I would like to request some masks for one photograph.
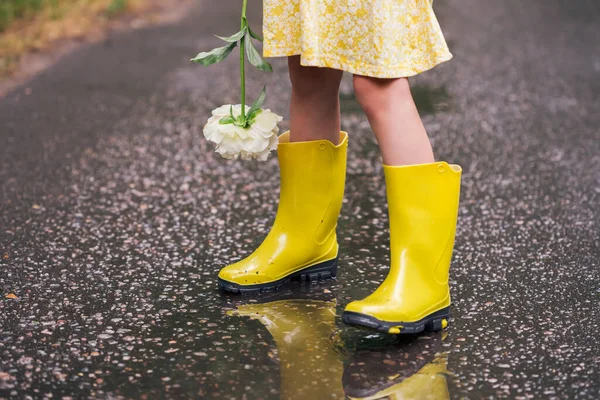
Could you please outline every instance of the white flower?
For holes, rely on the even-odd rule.
[[[251,125],[245,128],[236,125],[232,123],[220,123],[221,119],[230,115],[230,109],[231,105],[224,105],[212,111],[212,115],[208,120],[204,128],[203,132],[206,139],[216,144],[216,151],[223,157],[229,159],[257,159],[265,162],[271,150],[276,150],[278,143],[278,137],[279,129],[277,125],[283,118],[270,111],[270,109],[261,109],[256,115]],[[237,118],[241,113],[241,105],[237,104],[232,107],[233,116]],[[251,107],[246,105],[245,109],[247,114]]]

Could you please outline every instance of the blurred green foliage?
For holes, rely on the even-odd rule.
[[[16,19],[22,18],[31,15],[45,7],[52,6],[56,7],[57,0],[0,0],[0,31],[2,31],[12,22]]]
[[[65,3],[89,3],[94,0],[0,0],[0,32],[4,31],[12,22],[18,19],[30,17],[43,10],[50,10],[54,16],[59,16],[60,6],[65,6]],[[106,12],[110,15],[114,15],[119,13],[125,9],[127,5],[127,0],[111,0]]]
[[[113,15],[119,13],[125,9],[127,5],[127,0],[112,0],[110,4],[107,9],[107,11],[109,15]]]

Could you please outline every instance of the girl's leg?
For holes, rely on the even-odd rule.
[[[261,244],[245,258],[221,269],[218,280],[220,287],[227,291],[239,293],[273,290],[295,279],[313,281],[336,277],[339,245],[336,234],[337,221],[342,206],[345,181],[348,134],[340,131],[339,86],[343,72],[339,70],[300,66],[299,56],[289,57],[290,77],[293,86],[290,130],[280,134],[277,152],[280,169],[280,181],[279,204],[273,226]]]
[[[354,89],[358,101],[365,112],[373,130],[381,150],[384,164],[393,166],[430,163],[434,162],[434,157],[431,145],[411,94],[408,79],[404,78],[390,79],[376,78],[358,75],[354,75]]]
[[[390,268],[386,278],[375,292],[364,299],[352,302],[346,306],[342,318],[345,323],[372,328],[389,333],[418,333],[424,330],[437,331],[448,327],[450,300],[448,277],[456,229],[461,173],[461,166],[440,162],[434,162],[431,146],[411,95],[407,79],[378,79],[355,75],[354,84],[358,100],[365,110],[379,143],[383,157],[390,232]]]
[[[340,138],[340,113],[339,88],[343,71],[327,68],[300,66],[300,55],[288,56],[289,73],[292,86],[290,117],[290,138],[291,142],[326,139],[337,145]]]

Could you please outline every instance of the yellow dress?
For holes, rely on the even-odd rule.
[[[444,37],[434,13],[431,0],[263,0],[263,57],[274,57],[301,55],[301,65],[335,68],[361,75],[385,78],[406,77],[418,74],[452,58]]]

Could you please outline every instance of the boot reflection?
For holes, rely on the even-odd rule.
[[[404,340],[397,344],[380,351],[372,350],[357,350],[344,370],[343,383],[345,393],[349,398],[366,400],[387,399],[395,400],[406,399],[433,400],[443,400],[450,399],[447,382],[447,354],[440,353],[443,333],[432,336]]]
[[[335,328],[335,301],[328,301],[308,299],[286,299],[257,304],[241,304],[230,315],[247,316],[260,321],[272,335],[278,350],[280,365],[282,399],[332,399],[345,398],[341,384],[343,365],[331,343],[331,336]]]

